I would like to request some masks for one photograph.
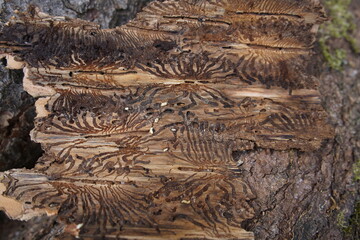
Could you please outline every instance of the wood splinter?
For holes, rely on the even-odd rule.
[[[239,153],[258,148],[279,150],[298,149],[302,151],[312,151],[318,149],[323,141],[333,137],[333,128],[326,123],[327,116],[320,104],[316,73],[316,57],[312,49],[319,23],[325,20],[323,9],[316,0],[295,1],[291,0],[168,0],[152,2],[128,24],[112,29],[101,29],[95,24],[77,19],[49,16],[32,7],[27,13],[20,13],[4,26],[0,34],[0,53],[8,58],[8,68],[25,68],[24,87],[33,97],[38,97],[36,125],[31,134],[33,140],[42,144],[45,152],[33,170],[15,169],[2,173],[0,180],[0,205],[10,217],[25,220],[44,214],[58,216],[58,220],[65,223],[64,233],[87,239],[100,237],[110,239],[254,239],[254,234],[241,228],[242,221],[255,218],[255,213],[251,204],[256,194],[242,174],[241,164],[236,157]]]

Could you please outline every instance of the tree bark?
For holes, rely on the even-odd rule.
[[[357,116],[356,105],[349,104],[357,101],[356,68],[347,68],[344,76],[324,71],[320,79],[321,96],[317,91],[302,88],[315,88],[317,82],[305,76],[301,82],[272,82],[260,81],[271,74],[263,75],[260,69],[256,74],[243,70],[245,82],[237,82],[226,72],[221,77],[225,82],[217,82],[210,76],[192,78],[193,72],[183,71],[181,76],[176,72],[181,72],[192,59],[192,54],[177,53],[178,64],[185,67],[175,67],[170,75],[171,62],[166,62],[158,52],[175,49],[172,37],[158,38],[144,34],[140,42],[143,46],[148,41],[152,41],[149,48],[144,50],[152,57],[142,60],[134,48],[130,51],[137,64],[131,66],[132,59],[126,59],[124,66],[115,66],[119,71],[108,71],[110,62],[85,59],[86,63],[92,67],[90,72],[80,57],[69,55],[56,65],[44,67],[36,65],[41,58],[37,55],[22,59],[27,65],[25,88],[34,96],[46,96],[37,101],[37,124],[32,136],[35,140],[42,143],[46,153],[39,161],[35,173],[28,171],[12,171],[7,174],[19,182],[10,179],[2,182],[4,187],[14,186],[1,201],[10,204],[25,204],[47,206],[34,212],[20,213],[23,217],[45,213],[60,212],[59,217],[42,217],[32,220],[42,225],[35,225],[34,229],[43,229],[42,235],[33,235],[34,238],[46,238],[64,232],[70,236],[85,233],[95,236],[97,231],[88,224],[83,227],[79,217],[86,214],[78,209],[68,212],[73,206],[60,201],[72,201],[59,192],[83,192],[89,196],[82,197],[82,206],[96,198],[90,192],[103,190],[103,196],[114,197],[112,188],[123,184],[122,191],[130,193],[129,198],[122,200],[125,205],[131,204],[131,198],[153,202],[142,211],[151,210],[154,216],[140,214],[144,205],[139,203],[136,216],[143,216],[137,222],[148,221],[156,236],[168,220],[168,216],[181,216],[188,225],[202,226],[195,232],[201,232],[207,225],[196,217],[197,213],[222,224],[242,222],[240,226],[217,229],[217,224],[210,225],[216,234],[204,235],[209,238],[224,236],[230,232],[233,237],[252,237],[241,228],[252,231],[257,239],[342,239],[341,232],[337,223],[338,214],[343,211],[348,218],[357,193],[356,185],[353,181],[351,168],[353,160],[359,157],[359,142],[354,133],[358,132],[359,126],[353,118]],[[290,73],[312,76],[319,69],[307,70],[315,61],[309,53],[296,52]],[[211,208],[207,209],[193,205],[196,201],[188,196],[183,186],[189,186],[198,198],[210,205],[217,201],[230,207],[222,215],[227,221],[216,218]],[[137,18],[146,18],[148,22],[134,21],[116,31],[124,34],[138,27],[150,31],[155,26],[147,25],[154,16],[147,12]],[[135,167],[131,164],[125,167],[111,164],[113,155],[129,157],[142,163]],[[230,68],[236,65],[231,57],[238,49],[231,44],[220,46]],[[36,189],[29,193],[16,192],[17,185],[28,184],[30,178],[33,184],[41,186],[40,192]],[[336,127],[336,141],[332,140],[332,128],[327,122],[327,117],[320,104],[320,95]],[[203,43],[219,41],[221,25],[216,36],[190,28],[189,33],[200,32],[204,35]],[[98,155],[100,161],[110,160],[99,169],[81,164]],[[88,23],[65,21],[65,25],[86,26],[90,32],[107,35]],[[55,188],[60,202],[47,202],[44,190],[52,192]],[[268,53],[274,72],[277,65],[284,67],[284,62],[277,63],[276,52]],[[128,125],[125,135],[120,128],[111,129],[110,124]],[[217,149],[228,149],[218,158],[209,156]],[[160,205],[166,204],[165,219],[161,219]],[[189,47],[193,54],[198,54],[196,44],[190,42]],[[190,116],[181,117],[184,106],[191,110]],[[115,172],[121,177],[126,176],[126,180],[112,181]],[[256,56],[259,44],[247,51]],[[246,80],[255,79],[255,86],[247,87]],[[216,52],[216,45],[206,45],[207,50]],[[47,64],[53,57],[50,52],[44,57]],[[162,67],[157,68],[152,61],[160,59]],[[131,227],[123,232],[124,236],[132,234]],[[359,66],[358,58],[353,57],[353,66]],[[345,81],[349,84],[338,89],[340,81]],[[162,86],[145,89],[154,82]],[[48,223],[57,223],[53,228],[45,229]],[[174,207],[179,210],[178,214],[169,214]],[[178,31],[166,26],[162,31]],[[39,19],[36,26],[40,29],[43,20]],[[170,17],[163,23],[172,26]],[[150,185],[144,176],[155,180]],[[199,35],[185,37],[198,40]],[[236,107],[230,106],[233,102],[241,104]],[[160,223],[159,227],[152,226],[153,222]],[[81,191],[81,187],[95,189]],[[198,207],[193,216],[188,214]],[[70,174],[64,174],[64,169],[68,169]],[[139,188],[150,191],[137,192]],[[78,66],[66,65],[67,61]],[[244,123],[248,128],[239,128]],[[237,41],[230,38],[225,42]],[[170,144],[175,141],[177,148]],[[112,113],[122,111],[117,116]],[[207,61],[214,65],[208,56]],[[245,210],[246,215],[238,213]],[[306,72],[299,66],[305,66]],[[168,131],[162,126],[169,126]]]

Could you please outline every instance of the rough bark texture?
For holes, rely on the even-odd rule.
[[[254,217],[241,224],[246,230],[253,231],[258,239],[342,239],[341,233],[337,225],[337,217],[340,211],[345,212],[345,217],[349,217],[356,195],[356,186],[352,179],[352,162],[359,158],[359,139],[356,138],[359,128],[357,104],[359,92],[358,72],[359,62],[355,56],[351,60],[353,66],[347,68],[344,75],[325,72],[321,79],[320,84],[324,105],[329,111],[332,123],[336,124],[337,136],[335,141],[331,140],[323,142],[321,149],[304,152],[294,149],[282,151],[256,148],[243,142],[236,147],[243,146],[233,152],[231,158],[236,159],[237,163],[241,165],[241,175],[254,194],[249,202],[254,211]],[[55,235],[60,227],[56,226],[53,230],[47,227],[42,236],[32,231],[27,231],[29,235],[35,233],[34,238],[40,238],[49,234]],[[277,141],[282,139],[269,139],[277,143],[273,146],[280,146]],[[268,149],[269,145],[259,143],[261,147]],[[180,146],[188,141],[180,141]],[[300,148],[301,144],[291,146]],[[359,5],[354,5],[354,9],[358,9]],[[157,117],[150,117],[154,122]],[[166,191],[166,186],[159,192]],[[49,219],[48,221],[57,221],[54,219]],[[72,96],[66,95],[65,99]],[[207,179],[207,184],[212,181]],[[257,138],[251,140],[257,142]],[[307,146],[304,150],[310,150]],[[40,220],[32,220],[36,223]],[[40,224],[48,224],[47,221]],[[62,100],[57,98],[58,103]],[[83,100],[87,99],[85,94]],[[314,146],[310,142],[309,146]],[[57,104],[61,106],[65,104]]]

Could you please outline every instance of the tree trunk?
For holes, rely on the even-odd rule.
[[[359,127],[353,118],[357,114],[346,101],[358,102],[355,88],[337,88],[336,82],[343,80],[356,87],[355,70],[350,67],[346,70],[347,76],[337,76],[332,72],[323,72],[320,81],[315,78],[319,72],[318,59],[312,50],[316,25],[325,18],[318,4],[307,0],[287,7],[288,1],[282,0],[276,9],[253,5],[248,9],[242,1],[229,1],[213,4],[178,2],[153,3],[129,23],[113,30],[100,30],[96,25],[83,21],[52,17],[39,12],[33,7],[24,15],[3,27],[1,41],[9,68],[25,68],[24,85],[26,91],[36,98],[36,125],[31,135],[33,140],[40,143],[45,152],[32,170],[12,170],[4,173],[0,185],[3,194],[0,204],[10,217],[34,222],[22,232],[32,239],[44,239],[57,236],[91,238],[98,237],[117,238],[161,238],[252,239],[254,234],[256,239],[342,239],[338,215],[348,218],[357,193],[352,177],[352,161],[358,156],[358,140],[353,135]],[[64,1],[64,6],[76,12],[76,16],[91,20],[105,5],[92,3],[98,10],[83,10],[89,7]],[[7,129],[19,125],[11,119],[15,108],[3,112],[2,123]],[[119,18],[103,13],[103,22],[120,23]],[[334,142],[334,129],[328,122],[328,116],[321,105],[321,99],[329,112],[337,134]],[[337,98],[344,99],[342,104],[335,103]],[[129,11],[142,5],[135,3]],[[353,58],[354,64],[360,65],[358,59]],[[14,233],[6,233],[14,239]]]

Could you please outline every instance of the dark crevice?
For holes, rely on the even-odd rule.
[[[7,65],[7,60],[4,56],[2,59],[1,57],[1,65],[4,67],[8,66]]]
[[[166,15],[162,17],[164,18],[175,19],[181,19],[194,20],[200,22],[207,22],[216,23],[220,24],[231,25],[231,23],[226,21],[220,20],[216,20],[209,18],[196,17],[184,16],[179,15],[179,16],[170,15]]]

